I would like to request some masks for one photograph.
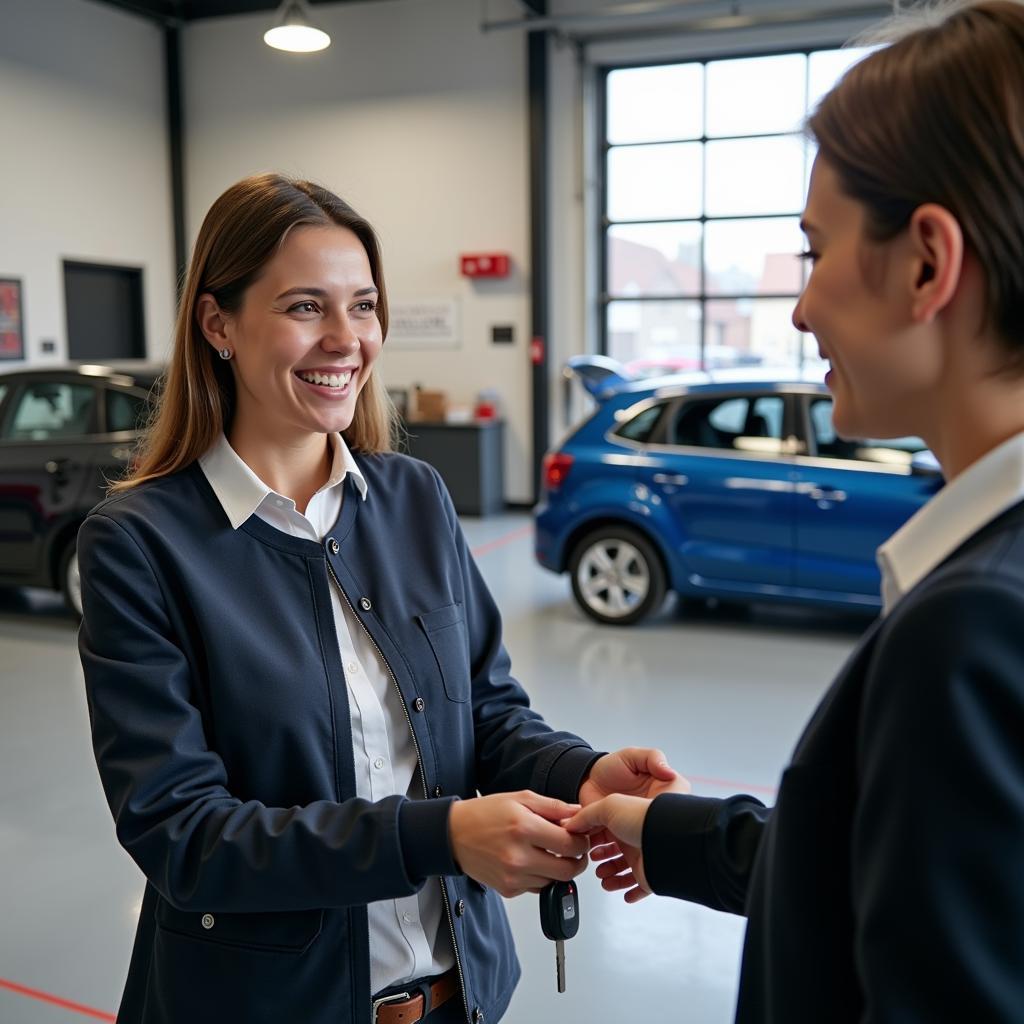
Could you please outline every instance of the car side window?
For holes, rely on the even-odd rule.
[[[143,397],[124,391],[109,389],[105,392],[106,412],[106,427],[108,432],[137,431],[145,427],[149,414],[149,406]]]
[[[811,401],[809,408],[811,426],[814,437],[817,456],[822,457],[909,467],[914,454],[927,448],[921,438],[913,437],[881,440],[861,439],[843,439],[837,434],[832,419],[832,398],[824,397]]]
[[[92,386],[57,382],[38,382],[27,385],[16,399],[17,403],[4,428],[4,440],[42,440],[83,436],[91,431],[95,397]]]
[[[664,402],[654,404],[637,414],[616,430],[617,435],[623,438],[640,443],[645,443],[649,441],[664,412],[666,406]]]
[[[680,409],[670,434],[670,441],[676,445],[740,451],[765,454],[777,454],[781,453],[785,397],[778,395],[762,395],[751,397],[733,397],[713,400],[699,399],[688,402]]]

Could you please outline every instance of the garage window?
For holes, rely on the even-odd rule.
[[[604,204],[602,225],[601,312],[604,352],[644,374],[751,364],[791,367],[818,363],[816,345],[800,337],[790,318],[807,270],[795,255],[805,247],[799,224],[814,150],[800,132],[807,114],[865,48],[777,54],[736,59],[608,69],[604,81]]]

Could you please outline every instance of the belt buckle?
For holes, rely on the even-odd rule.
[[[371,1024],[377,1024],[377,1017],[379,1008],[386,1004],[406,1000],[411,998],[411,993],[407,992],[403,992],[375,999],[372,1003],[372,1007]]]

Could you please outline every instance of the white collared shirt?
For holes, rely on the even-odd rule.
[[[358,619],[335,585],[331,587],[332,608],[349,700],[357,796],[373,802],[395,794],[420,797],[416,752],[407,718],[387,668]],[[270,489],[233,450],[224,435],[198,462],[235,530],[253,514],[283,533],[320,543],[334,525],[341,510],[346,477],[351,474],[363,501],[367,500],[367,484],[340,433],[329,435],[333,456],[328,481],[311,497],[304,515],[298,511],[293,500]],[[442,924],[444,911],[439,885],[431,880],[417,895],[368,903],[372,994],[407,981],[443,973],[455,964],[448,930]]]
[[[885,615],[906,594],[958,547],[981,528],[1024,498],[1024,432],[1001,444],[971,465],[941,490],[877,550],[877,559],[882,575],[882,592]]]

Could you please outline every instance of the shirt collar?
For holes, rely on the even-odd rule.
[[[883,578],[883,599],[886,612],[964,542],[989,522],[1024,498],[1024,432],[1001,444],[974,463],[947,485],[896,532],[878,551],[878,562]]]
[[[218,440],[200,460],[200,466],[225,512],[233,529],[237,529],[254,514],[263,502],[269,498],[282,498],[291,502],[286,496],[278,494],[262,481],[231,447],[225,436],[221,434]],[[367,482],[340,433],[328,434],[332,450],[332,461],[329,476],[317,493],[343,484],[347,476],[351,475],[363,501],[367,496]]]

